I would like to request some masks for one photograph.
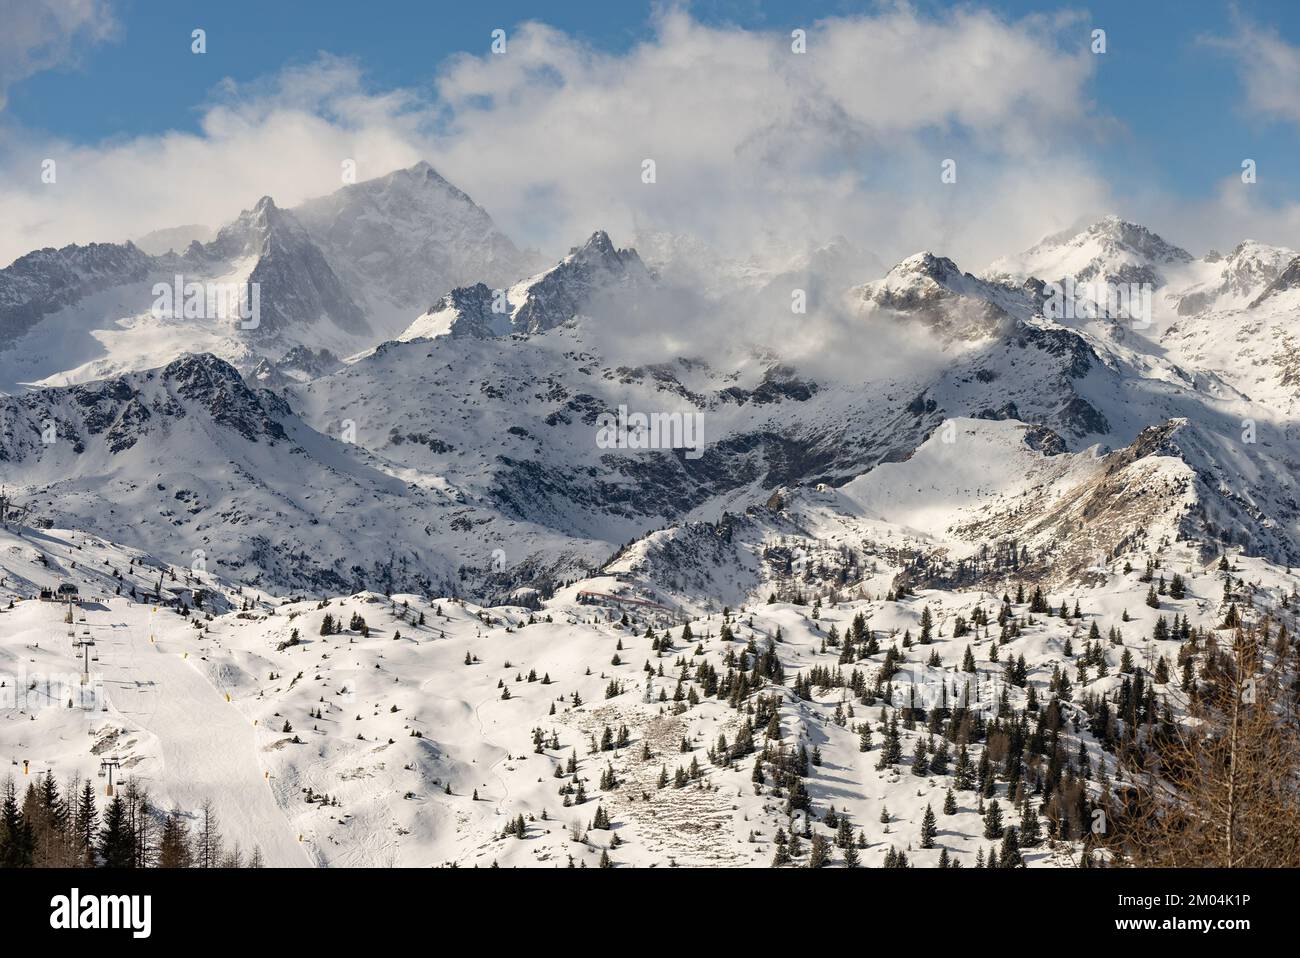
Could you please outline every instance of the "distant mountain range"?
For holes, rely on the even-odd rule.
[[[471,200],[424,162],[285,210],[266,196],[206,241],[154,254],[128,242],[33,251],[0,273],[0,474],[54,521],[180,561],[198,549],[235,581],[323,593],[369,588],[496,598],[566,580],[615,560],[683,603],[718,598],[663,570],[664,553],[680,573],[724,524],[753,553],[811,523],[857,538],[873,523],[900,521],[864,490],[950,444],[984,466],[988,487],[1045,470],[1044,485],[989,500],[937,483],[949,523],[923,532],[906,522],[936,577],[968,576],[963,560],[983,548],[1026,547],[1034,574],[1053,581],[1081,577],[1096,557],[1163,539],[1191,541],[1207,557],[1229,544],[1284,564],[1300,557],[1300,429],[1293,420],[1300,394],[1300,255],[1252,242],[1197,258],[1142,227],[1111,216],[970,273],[939,253],[918,252],[877,277],[872,259],[839,239],[771,268],[728,261],[689,237],[653,235],[649,260],[599,230],[548,269],[515,246]],[[911,345],[906,363],[827,366],[794,361],[770,332],[751,338],[742,320],[727,337],[648,364],[637,343],[657,322],[790,313],[793,291],[804,292],[810,313],[835,313],[847,340],[824,344],[841,361],[885,341]],[[705,452],[601,448],[596,425],[621,406],[645,413],[702,414]],[[259,287],[260,317],[250,329],[235,315],[159,315],[154,288],[179,276],[193,283]],[[1107,309],[1101,284],[1147,284],[1152,312],[1141,323]],[[1065,318],[1044,308],[1066,282],[1099,301]],[[726,587],[739,595],[762,586],[756,570]]]

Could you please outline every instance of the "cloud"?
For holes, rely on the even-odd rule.
[[[1300,203],[1272,196],[1266,183],[1243,184],[1239,175],[1230,175],[1218,180],[1214,193],[1196,202],[1159,197],[1142,206],[1139,219],[1196,256],[1214,249],[1226,253],[1246,239],[1295,249],[1296,236],[1300,234]]]
[[[8,225],[0,241],[0,263],[44,245],[124,240],[166,227],[193,223],[220,226],[267,194],[285,206],[341,188],[343,161],[355,160],[360,178],[380,175],[422,159],[428,146],[416,130],[421,120],[411,114],[412,100],[405,92],[368,93],[355,63],[324,55],[310,65],[291,68],[251,86],[223,83],[203,110],[199,131],[166,133],[90,145],[59,142],[22,130],[9,138],[0,166],[0,220]],[[55,160],[55,183],[41,182],[41,163],[46,158]]]
[[[1091,115],[1085,88],[1094,66],[1082,30],[1062,36],[1063,23],[1035,19],[1011,24],[987,12],[966,9],[933,21],[902,7],[874,17],[834,18],[807,25],[807,53],[794,54],[787,34],[705,26],[675,9],[659,16],[654,37],[620,55],[606,54],[540,23],[513,30],[506,55],[460,56],[444,68],[436,89],[449,118],[434,161],[474,196],[490,197],[493,213],[515,223],[536,243],[559,223],[571,237],[602,225],[621,237],[639,228],[694,232],[733,252],[843,233],[866,247],[897,257],[941,239],[953,245],[949,252],[978,260],[993,255],[1000,224],[995,209],[1061,202],[1064,193],[1094,203],[1101,186],[1076,163],[1052,160],[1059,138],[1077,144],[1105,122]],[[958,184],[941,184],[940,162],[947,157],[958,161]],[[640,182],[644,159],[655,161],[655,184]]]
[[[623,245],[640,232],[691,234],[733,256],[785,256],[839,234],[888,263],[924,247],[945,253],[970,269],[1072,222],[1084,211],[1114,206],[1105,185],[1088,163],[1086,147],[1114,127],[1094,111],[1086,89],[1095,66],[1086,29],[1070,18],[1009,20],[972,7],[929,18],[901,5],[875,15],[827,19],[807,24],[807,53],[794,53],[787,33],[705,25],[676,8],[656,13],[648,38],[622,53],[608,53],[544,24],[526,23],[511,29],[505,54],[457,55],[442,66],[431,90],[370,90],[359,64],[327,55],[249,84],[223,83],[203,109],[200,130],[82,145],[53,143],[32,131],[18,132],[0,159],[0,217],[8,226],[0,240],[0,263],[40,245],[120,239],[183,223],[221,224],[268,192],[283,206],[338,188],[340,163],[351,157],[364,178],[425,158],[484,207],[515,240],[557,256],[601,227]],[[957,163],[957,183],[942,184],[939,163],[950,158]],[[57,184],[40,183],[40,162],[57,160]],[[645,159],[655,162],[656,182],[641,182]]]
[[[0,21],[5,27],[0,32],[0,111],[6,107],[9,89],[18,82],[37,73],[72,61],[81,45],[105,41],[115,33],[116,23],[106,0],[0,0]]]
[[[1272,28],[1262,28],[1252,22],[1234,14],[1235,32],[1227,37],[1201,37],[1201,43],[1225,52],[1233,58],[1245,90],[1247,109],[1260,116],[1300,125],[1300,102],[1294,94],[1300,87],[1300,48],[1286,42]]]

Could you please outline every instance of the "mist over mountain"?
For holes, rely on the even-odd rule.
[[[12,413],[31,422],[6,436],[11,483],[35,490],[56,473],[89,468],[89,436],[112,431],[95,475],[129,476],[133,487],[160,486],[116,457],[131,450],[136,432],[189,416],[172,402],[142,397],[135,382],[167,381],[180,356],[248,382],[237,404],[271,402],[265,421],[291,416],[319,436],[341,438],[393,487],[432,491],[545,531],[553,559],[567,563],[571,541],[594,563],[653,528],[757,505],[780,489],[849,483],[882,463],[906,460],[949,419],[1015,420],[1050,432],[1061,449],[1116,455],[1148,430],[1177,422],[1180,439],[1163,450],[1186,464],[1199,483],[1196,501],[1170,520],[1179,538],[1196,539],[1207,556],[1226,542],[1281,563],[1300,554],[1293,469],[1295,430],[1286,413],[1297,399],[1288,251],[1250,243],[1198,260],[1150,231],[1113,216],[1004,257],[976,275],[936,252],[921,252],[872,277],[873,260],[838,240],[765,270],[704,256],[697,239],[655,236],[656,266],[599,229],[558,262],[538,271],[466,195],[423,162],[285,211],[267,196],[207,241],[155,257],[128,243],[36,251],[0,273]],[[701,416],[708,437],[700,458],[686,459],[681,448],[610,451],[594,442],[597,421],[619,408]],[[465,545],[429,561],[430,523],[398,523],[349,581],[355,587],[378,588],[373,571],[426,555],[405,587],[431,582],[436,569],[479,568],[492,549]],[[260,289],[260,318],[159,315],[148,300],[173,275],[198,284],[232,282]],[[78,451],[50,468],[45,449],[23,438],[40,424],[33,408],[66,382],[122,399],[111,411],[73,421],[41,407]],[[1081,307],[1076,316],[1047,316],[1051,288],[1068,277],[1072,287],[1146,284],[1154,305],[1141,324]],[[337,541],[317,557],[292,535],[286,545],[304,575],[250,569],[254,580],[290,588],[340,575]],[[229,468],[240,456],[219,442],[195,438],[181,456],[187,467]],[[169,511],[144,508],[136,546],[178,538]],[[83,509],[73,523],[113,538],[119,531]],[[712,284],[698,289],[681,262],[709,262]],[[1245,421],[1254,422],[1258,443],[1238,441]],[[328,461],[316,481],[329,488],[337,464]],[[234,438],[247,444],[266,429],[245,427]]]

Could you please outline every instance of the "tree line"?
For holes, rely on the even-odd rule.
[[[262,854],[256,846],[248,853],[237,844],[226,847],[211,800],[190,816],[176,809],[164,813],[150,798],[148,791],[130,779],[100,808],[91,780],[74,777],[61,789],[51,772],[30,782],[21,796],[12,778],[6,780],[0,805],[0,868],[219,868],[262,867]]]

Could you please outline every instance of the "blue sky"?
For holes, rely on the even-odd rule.
[[[457,53],[485,59],[491,29],[540,19],[577,46],[620,58],[657,39],[661,6],[643,3],[399,2],[225,0],[220,3],[75,0],[100,5],[112,25],[91,35],[73,33],[57,53],[32,55],[32,68],[10,67],[0,129],[0,161],[60,149],[104,152],[128,142],[163,141],[178,134],[203,137],[214,105],[259,95],[288,69],[315,70],[326,53],[354,67],[357,91],[377,100],[397,90],[437,114],[445,91],[435,85]],[[1098,0],[1084,5],[995,0],[957,8],[991,13],[1015,31],[1033,14],[1065,24],[1050,30],[1060,50],[1085,49],[1092,26],[1107,30],[1107,53],[1085,67],[1074,96],[1087,114],[1072,128],[1067,109],[1044,130],[1041,143],[968,152],[972,170],[1005,168],[1013,151],[1040,151],[1107,184],[1110,200],[1156,218],[1177,219],[1177,205],[1211,203],[1247,156],[1259,163],[1260,188],[1250,196],[1253,211],[1285,211],[1261,229],[1295,225],[1291,207],[1300,200],[1300,108],[1276,107],[1250,94],[1252,60],[1256,87],[1270,79],[1259,67],[1259,43],[1269,42],[1289,56],[1300,48],[1300,4],[1278,0],[1243,0],[1235,5],[1171,0]],[[702,0],[681,7],[697,27],[776,36],[825,18],[891,15],[893,4]],[[982,138],[980,124],[940,121],[909,130],[916,143],[942,153]],[[855,163],[875,176],[905,178],[908,169],[867,145]],[[942,25],[954,19],[954,5],[918,0],[910,8],[921,21]],[[205,28],[209,50],[201,57],[190,53],[190,30]],[[534,240],[539,228],[526,211],[515,210],[516,226]],[[470,191],[479,200],[493,200],[491,183]],[[25,0],[0,0],[5,13],[27,7]],[[496,202],[508,210],[516,198],[511,193]],[[532,184],[532,196],[547,192],[548,184]],[[1277,82],[1284,85],[1300,77],[1283,72]],[[1056,72],[1049,57],[1037,69]],[[1300,104],[1300,90],[1292,88],[1288,97]]]

